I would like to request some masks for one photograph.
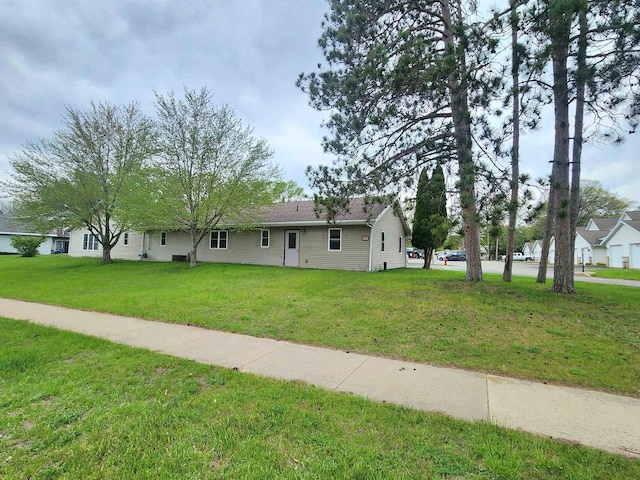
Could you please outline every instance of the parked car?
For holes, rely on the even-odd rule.
[[[531,261],[535,260],[533,258],[529,256],[525,256],[523,253],[519,252],[514,252],[513,257],[513,261]],[[506,255],[504,255],[502,259],[506,261]]]
[[[465,261],[467,260],[465,251],[456,251],[449,253],[446,257],[448,261]]]
[[[415,248],[407,248],[406,251],[407,251],[407,255],[409,258],[413,258],[420,259],[424,258],[424,254],[423,251]]]
[[[436,252],[436,258],[441,261],[443,261],[447,255],[450,253],[443,251],[441,252]]]

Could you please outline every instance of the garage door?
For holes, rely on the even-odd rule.
[[[609,247],[609,266],[615,268],[622,268],[622,245],[613,245]]]
[[[631,244],[630,247],[630,268],[639,269],[640,269],[640,244]]]

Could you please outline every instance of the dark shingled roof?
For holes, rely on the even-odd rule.
[[[632,228],[640,232],[640,219],[638,220],[626,220],[623,222]]]
[[[599,218],[590,218],[599,230],[611,230],[617,223],[620,217],[603,217]]]
[[[600,245],[601,241],[609,232],[609,230],[588,230],[584,227],[576,227],[576,233],[583,237],[589,244],[594,245]]]
[[[264,209],[264,214],[258,223],[267,224],[321,222],[327,222],[322,211],[318,217],[315,211],[315,204],[313,200],[306,200],[275,204]],[[364,199],[360,198],[355,198],[350,201],[350,207],[349,212],[335,216],[336,224],[345,221],[360,221],[365,222],[369,220],[375,220],[382,212],[387,205],[378,203],[371,205],[365,205]]]
[[[640,221],[640,211],[629,211],[624,213],[627,215],[632,221]]]
[[[0,213],[0,233],[32,233],[29,228],[16,221],[11,214],[7,213]]]

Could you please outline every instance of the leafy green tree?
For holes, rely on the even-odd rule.
[[[447,219],[446,200],[446,190],[444,174],[441,166],[437,164],[430,179],[426,168],[422,170],[418,184],[412,236],[412,246],[425,250],[424,268],[429,270],[434,249],[441,246],[447,238],[449,227]]]
[[[23,257],[35,257],[38,253],[38,247],[42,244],[45,239],[45,236],[11,236],[11,246]]]
[[[615,193],[607,190],[603,187],[602,183],[596,180],[591,180],[585,179],[580,182],[579,199],[579,205],[577,217],[577,226],[586,226],[590,218],[605,217],[615,217],[620,215],[634,206],[633,201],[622,197]]]
[[[278,197],[276,201],[282,203],[309,199],[305,192],[303,188],[298,185],[294,180],[290,180],[285,182],[279,182],[276,187]]]
[[[476,167],[472,147],[473,112],[486,102],[486,94],[492,87],[484,66],[486,59],[476,57],[491,53],[494,44],[483,36],[482,46],[468,23],[469,12],[463,10],[462,2],[450,1],[408,2],[404,0],[330,0],[331,12],[327,15],[320,43],[329,68],[298,77],[298,85],[308,93],[315,109],[332,111],[327,125],[333,136],[324,141],[324,149],[339,156],[333,166],[307,170],[311,185],[321,199],[328,199],[330,207],[344,207],[350,195],[393,195],[410,184],[424,166],[439,161],[456,159],[465,247],[467,251],[467,280],[482,280],[479,232],[476,207]]]
[[[156,150],[152,121],[142,114],[139,106],[134,103],[124,106],[117,106],[107,103],[92,104],[89,110],[83,111],[68,107],[63,118],[63,128],[55,132],[50,138],[27,144],[23,151],[9,160],[13,170],[10,180],[2,184],[3,188],[15,201],[15,213],[40,231],[46,231],[60,225],[88,228],[102,247],[104,264],[111,262],[110,252],[122,234],[135,225],[129,206],[128,197],[134,187],[129,179],[136,177]]]
[[[187,232],[190,236],[190,267],[197,266],[197,248],[203,238],[223,220],[240,228],[248,228],[256,221],[263,207],[275,201],[282,190],[277,187],[282,185],[280,169],[269,161],[273,154],[265,140],[254,137],[252,128],[244,126],[228,106],[216,107],[212,101],[212,95],[205,87],[198,91],[184,89],[184,99],[176,99],[174,94],[156,95],[159,141],[159,168],[153,173],[147,211],[154,226]]]

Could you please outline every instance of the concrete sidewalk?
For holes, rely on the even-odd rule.
[[[285,380],[299,380],[331,390],[347,392],[378,400],[427,411],[441,412],[459,419],[488,421],[506,427],[579,443],[611,452],[640,459],[640,399],[559,386],[554,386],[473,372],[394,360],[198,328],[77,310],[0,298],[0,316],[22,320],[104,338],[114,342],[144,348],[171,355]]]

